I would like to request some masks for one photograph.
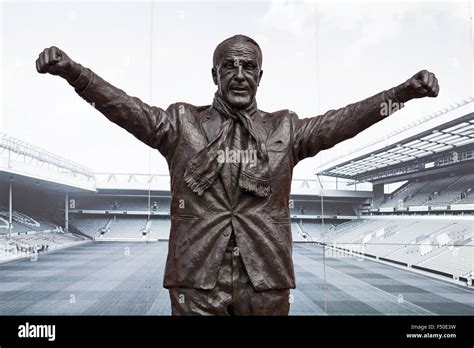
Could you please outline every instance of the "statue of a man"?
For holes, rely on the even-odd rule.
[[[293,167],[299,162],[354,136],[387,116],[386,105],[401,105],[414,98],[437,96],[439,89],[436,77],[425,69],[398,86],[381,92],[364,100],[316,117],[301,119],[293,112],[286,110],[267,112],[258,110],[255,97],[262,75],[262,53],[258,44],[248,36],[236,35],[221,42],[214,51],[212,77],[217,88],[212,105],[196,106],[185,103],[172,104],[166,110],[149,105],[113,86],[90,70],[77,63],[56,47],[46,48],[35,62],[38,72],[59,75],[68,81],[82,98],[91,103],[111,121],[121,126],[141,141],[160,152],[167,160],[171,178],[171,227],[164,281],[164,287],[169,289],[173,315],[287,315],[289,311],[289,289],[295,288],[289,201]]]

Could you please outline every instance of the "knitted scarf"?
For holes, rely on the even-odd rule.
[[[213,107],[226,118],[221,128],[207,146],[192,157],[186,165],[183,177],[189,188],[200,196],[211,186],[220,172],[224,164],[218,157],[229,143],[229,138],[233,131],[235,123],[240,121],[243,127],[242,131],[248,131],[248,137],[247,146],[244,150],[256,151],[256,163],[242,161],[239,179],[239,186],[245,191],[260,197],[267,197],[272,192],[269,183],[268,154],[263,141],[258,134],[254,127],[251,117],[257,110],[255,98],[247,108],[243,109],[236,109],[231,106],[216,92],[213,103]]]

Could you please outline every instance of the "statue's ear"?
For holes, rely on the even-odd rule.
[[[218,85],[217,72],[216,68],[214,66],[211,71],[213,80],[215,85]]]
[[[258,84],[256,85],[259,85],[263,74],[263,70],[260,70],[259,79],[258,80]]]

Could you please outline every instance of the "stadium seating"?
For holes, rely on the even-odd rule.
[[[41,218],[34,216],[28,215],[22,212],[13,209],[12,214],[12,233],[22,233],[32,231],[42,231],[55,229],[57,226],[54,224]],[[0,234],[7,234],[8,230],[9,212],[7,208],[0,206],[0,213],[1,223]]]
[[[170,208],[170,198],[165,198],[149,197],[144,196],[140,197],[126,196],[116,196],[97,195],[93,196],[80,196],[74,197],[76,210],[106,210],[111,211],[115,210],[122,211],[145,211],[149,210],[160,212],[169,212]]]
[[[406,198],[414,195],[423,188],[429,184],[423,181],[412,181],[404,185],[390,195],[386,200],[386,201],[381,204],[380,207],[397,207],[400,201],[404,202]]]
[[[454,180],[446,187],[444,189],[442,188],[438,191],[433,191],[432,195],[429,198],[425,205],[447,205],[459,200],[460,200],[462,192],[466,190],[466,187],[469,187],[472,182],[474,182],[474,174],[469,174],[467,175],[454,177]]]
[[[449,249],[442,253],[421,263],[420,265],[427,268],[451,274],[457,277],[472,277],[474,274],[474,242],[469,242],[471,243],[461,246],[450,247]]]
[[[439,192],[452,183],[457,177],[448,177],[446,178],[430,179],[425,181],[425,185],[419,190],[415,193],[405,198],[404,205],[409,206],[417,206],[425,204],[429,199],[430,196],[435,192]]]
[[[474,221],[464,220],[442,219],[412,219],[394,218],[392,219],[357,219],[334,226],[329,227],[325,234],[315,234],[313,240],[342,248],[352,250],[359,250],[368,255],[372,255],[377,257],[445,272],[457,276],[466,276],[473,272],[474,260]]]
[[[171,226],[171,222],[169,218],[161,218],[153,217],[151,221],[152,221],[151,228],[151,236],[160,240],[168,240]]]
[[[109,215],[93,214],[71,214],[70,223],[76,227],[80,231],[88,235],[93,238],[97,238],[101,240],[128,238],[143,239],[143,230],[149,229],[148,237],[163,240],[168,240],[171,223],[169,218],[164,218],[153,216],[148,221],[146,216],[124,216],[120,215],[115,218]]]
[[[16,235],[12,236],[11,240],[7,242],[5,236],[0,237],[0,260],[5,259],[9,259],[15,257],[27,256],[43,252],[50,251],[60,248],[71,246],[84,241],[84,239],[69,233],[57,232],[38,232],[36,233],[32,233]]]
[[[391,221],[389,226],[391,227],[391,233],[386,233],[370,241],[365,247],[365,252],[368,254],[377,256],[390,258],[390,254],[397,251],[405,246],[415,242],[419,244],[425,240],[424,236],[428,236],[444,229],[453,224],[453,221],[424,221],[420,220],[416,221],[410,220]]]
[[[430,259],[446,251],[463,240],[469,235],[472,228],[472,223],[464,221],[457,221],[442,229],[440,232],[431,234],[425,239],[415,244],[408,244],[388,256],[391,259],[413,265],[420,265],[426,260]],[[428,244],[432,246],[431,250],[423,254],[419,245]]]
[[[355,221],[350,221],[336,227],[330,230],[330,233],[326,237],[325,242],[329,243],[344,244],[349,244],[356,243],[360,240],[362,236],[368,233],[381,228],[386,225],[386,221],[372,220],[353,220]]]
[[[474,190],[471,190],[468,195],[463,198],[460,199],[455,202],[455,204],[474,204]]]
[[[88,235],[93,238],[97,237],[99,234],[99,230],[104,227],[107,223],[109,217],[104,215],[80,214],[70,214],[70,224],[77,228],[81,232]]]
[[[110,222],[112,222],[108,225],[107,232],[102,235],[99,239],[139,239],[143,238],[142,231],[145,227],[147,223],[146,217],[121,217],[110,218]]]
[[[295,200],[293,203],[293,208],[290,209],[290,216],[299,215],[326,215],[334,216],[338,215],[345,216],[355,216],[356,214],[353,208],[351,203],[345,202],[330,202],[323,199],[323,203],[316,201],[301,201]]]
[[[328,221],[323,223],[320,221],[316,221],[318,222],[312,221],[304,220],[299,223],[299,224],[302,230],[313,240],[320,240],[322,239],[324,235],[330,228],[334,226],[334,224]]]
[[[407,183],[394,192],[381,203],[374,199],[373,204],[374,208],[396,207],[400,204],[405,207],[410,206],[416,206],[425,205],[429,206],[438,205],[448,205],[456,203],[460,204],[469,203],[474,203],[474,184],[474,174],[470,174],[453,175],[445,177],[435,178],[430,177],[416,181],[411,181]],[[463,198],[462,193],[466,193]]]
[[[304,242],[311,241],[311,240],[307,234],[305,233],[297,222],[294,221],[291,223],[292,237],[293,242]]]
[[[464,187],[460,187],[458,193],[460,190],[459,197],[452,203],[459,204],[474,204],[474,173],[471,174],[465,176],[466,180],[464,183]]]

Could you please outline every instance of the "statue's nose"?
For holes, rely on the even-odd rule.
[[[238,80],[243,80],[245,79],[242,71],[242,66],[240,65],[236,67],[238,68],[237,73],[235,77]]]

